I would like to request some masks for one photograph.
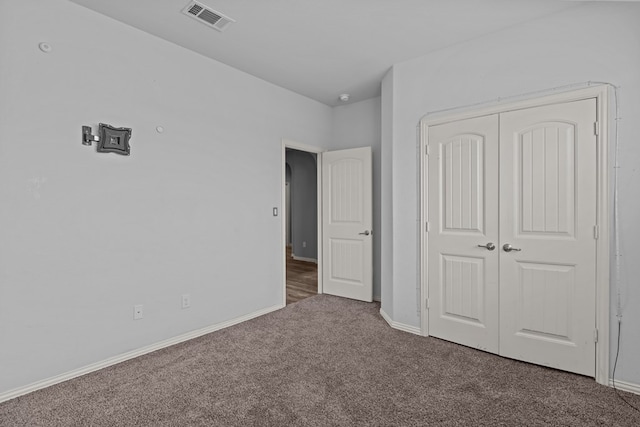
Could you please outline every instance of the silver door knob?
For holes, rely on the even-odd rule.
[[[365,230],[364,232],[359,233],[359,235],[363,235],[368,236],[370,234],[369,230]]]
[[[503,250],[506,252],[516,251],[520,251],[523,249],[517,248],[512,247],[512,245],[507,243],[503,245]]]
[[[478,247],[486,248],[487,250],[492,251],[495,249],[495,244],[491,242],[490,242],[485,245],[478,245]]]

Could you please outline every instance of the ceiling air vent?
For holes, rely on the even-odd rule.
[[[208,8],[204,5],[195,1],[191,1],[183,10],[182,12],[187,15],[219,31],[224,31],[229,24],[236,21],[218,12]]]

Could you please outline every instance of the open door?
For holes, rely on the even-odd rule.
[[[372,158],[371,147],[326,152],[322,154],[322,181],[323,205],[322,209],[323,293],[370,302],[373,298],[372,283]]]

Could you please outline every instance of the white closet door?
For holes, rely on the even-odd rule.
[[[498,115],[493,115],[429,127],[428,144],[428,219],[429,223],[428,244],[429,334],[438,337],[469,346],[497,353],[499,341],[498,248]],[[480,246],[492,244],[496,247],[492,250]]]
[[[500,355],[591,376],[595,375],[595,288],[596,244],[594,230],[596,222],[596,137],[593,130],[596,117],[596,100],[591,99],[500,114]],[[509,252],[502,247],[508,243],[515,249]]]

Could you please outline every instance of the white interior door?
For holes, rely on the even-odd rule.
[[[498,115],[492,115],[429,127],[428,176],[428,219],[429,223],[428,252],[429,334],[465,345],[497,353],[499,344],[498,267],[498,147]]]
[[[322,260],[323,276],[323,293],[371,302],[373,297],[372,284],[372,158],[370,147],[359,148],[327,152],[322,153],[322,214],[323,256]]]
[[[509,244],[517,249],[509,252],[500,247],[500,296],[501,318],[500,354],[505,356],[591,376],[595,376],[595,349],[596,235],[596,139],[594,128],[596,117],[596,100],[590,99],[505,113],[501,115],[500,154],[502,159],[500,173],[500,227],[501,245]]]
[[[427,247],[429,307],[428,314],[430,335],[517,359],[591,376],[595,376],[595,344],[597,160],[597,141],[594,129],[596,118],[596,99],[578,101],[519,110],[428,127],[428,222]],[[480,245],[496,244],[494,251]]]

